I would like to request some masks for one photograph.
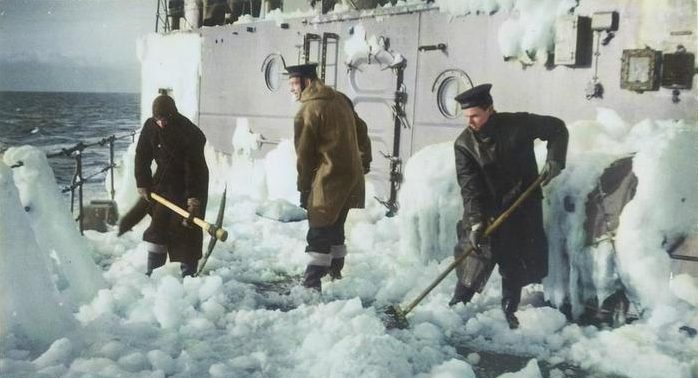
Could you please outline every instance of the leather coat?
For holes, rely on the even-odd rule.
[[[554,117],[523,113],[493,113],[478,133],[467,127],[454,143],[457,176],[464,207],[463,218],[459,224],[459,242],[455,249],[456,257],[464,252],[471,226],[482,221],[486,225],[509,207],[539,175],[533,145],[535,138],[547,141],[547,160],[555,160],[565,167],[568,133],[563,121]],[[485,250],[499,266],[502,277],[517,281],[521,286],[539,281],[548,274],[547,241],[543,228],[542,205],[542,192],[539,187],[486,242]],[[480,290],[485,284],[469,276],[488,277],[480,272],[468,273],[467,260],[458,269],[459,280],[468,286]]]

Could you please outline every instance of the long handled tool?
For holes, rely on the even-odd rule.
[[[192,217],[192,222],[201,228],[210,235],[221,241],[227,240],[228,234],[226,230],[219,226],[214,225],[207,222],[206,221],[196,217]],[[185,218],[190,218],[190,213],[183,209],[161,196],[156,193],[151,193],[151,197],[155,200],[181,216]]]
[[[214,249],[217,240],[215,236],[211,236],[206,253],[203,256],[200,261],[198,269],[194,276],[200,276],[208,260]],[[222,226],[226,204],[227,192],[227,183],[226,185],[221,200],[219,207],[215,226],[219,228]]]
[[[456,259],[416,298],[403,309],[398,305],[389,306],[384,313],[388,316],[384,320],[386,327],[391,328],[405,328],[409,325],[405,316],[411,311],[454,269],[465,260],[465,258],[473,252],[474,248],[470,247],[465,253]],[[492,223],[487,228],[484,235],[486,237],[491,235],[530,195],[541,183],[545,177],[542,174],[522,193],[516,201]]]

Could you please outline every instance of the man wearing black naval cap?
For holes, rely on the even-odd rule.
[[[303,286],[321,291],[321,278],[328,274],[334,279],[340,279],[347,250],[345,244],[344,224],[350,208],[364,208],[364,175],[370,162],[370,145],[365,124],[354,111],[351,101],[344,95],[321,82],[316,75],[316,63],[286,67],[291,93],[301,104],[294,121],[294,140],[297,158],[297,187],[300,193],[300,206],[307,209],[309,226],[306,250],[309,260],[304,276]]]
[[[470,244],[475,249],[457,269],[458,280],[453,297],[449,304],[467,303],[475,293],[483,289],[495,264],[498,264],[502,280],[502,308],[510,328],[518,328],[519,322],[515,315],[521,298],[521,288],[527,284],[540,282],[547,275],[548,263],[547,239],[543,229],[542,192],[539,187],[488,239],[483,236],[489,222],[508,208],[539,176],[533,145],[535,138],[547,141],[547,158],[540,175],[544,176],[542,185],[546,185],[565,167],[568,133],[563,121],[554,117],[525,113],[499,113],[494,110],[490,84],[481,84],[454,97],[462,109],[468,126],[454,143],[457,177],[464,205],[463,219],[458,223],[459,241],[454,250],[455,258],[461,256]]]

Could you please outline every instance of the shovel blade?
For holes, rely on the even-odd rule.
[[[387,329],[395,329],[393,328],[404,329],[410,326],[406,318],[406,315],[399,305],[392,305],[385,308],[384,310],[382,319],[384,324]]]

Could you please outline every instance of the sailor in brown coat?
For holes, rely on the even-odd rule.
[[[204,154],[205,137],[199,128],[178,112],[174,100],[166,95],[160,95],[154,101],[152,107],[153,117],[145,121],[137,144],[135,162],[135,175],[139,193],[143,199],[150,202],[151,223],[142,236],[148,251],[147,275],[164,264],[168,255],[173,262],[181,262],[182,276],[193,275],[196,271],[198,262],[202,254],[203,232],[197,227],[193,227],[180,217],[164,206],[150,198],[150,193],[155,192],[188,211],[192,215],[203,219],[206,207],[209,174]],[[153,159],[157,165],[156,171],[152,175],[151,166]]]
[[[487,240],[482,237],[489,222],[507,209],[539,176],[533,146],[535,138],[547,141],[547,158],[541,175],[545,175],[543,185],[547,184],[565,166],[568,134],[565,124],[557,118],[526,113],[499,113],[494,110],[489,84],[482,84],[462,93],[455,98],[461,105],[468,125],[455,142],[456,173],[463,200],[464,214],[458,226],[459,241],[454,252],[457,257],[463,254],[469,244],[478,253],[470,254],[457,269],[458,279],[451,305],[469,301],[475,293],[481,291],[487,281],[495,263],[499,265],[499,269],[502,279],[502,308],[510,328],[518,328],[518,320],[515,315],[521,296],[521,288],[528,284],[538,282],[547,275],[548,263],[547,239],[543,229],[542,192],[539,187]]]
[[[287,67],[291,92],[302,103],[294,121],[294,139],[297,158],[297,188],[301,194],[300,205],[307,209],[309,226],[306,251],[310,259],[304,275],[304,287],[321,290],[321,278],[329,272],[333,278],[340,278],[346,252],[344,241],[344,226],[349,208],[364,208],[364,180],[360,144],[366,145],[367,141],[359,142],[357,135],[357,116],[346,96],[323,84],[316,76],[316,63]]]

